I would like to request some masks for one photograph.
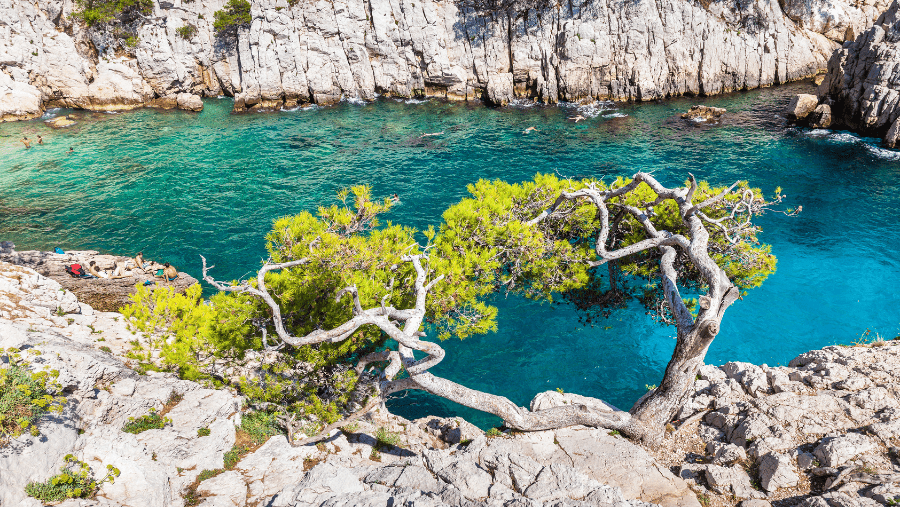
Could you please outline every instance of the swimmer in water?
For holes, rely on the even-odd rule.
[[[581,115],[577,115],[573,117],[569,117],[568,120],[574,120],[575,123],[586,119]]]
[[[42,137],[39,134],[37,137],[38,144],[42,145],[43,143]]]
[[[73,147],[70,147],[68,152],[66,153],[69,154],[74,153],[74,151]]]
[[[23,137],[21,140],[21,141],[25,146],[26,150],[30,148],[30,140],[26,137],[28,136],[23,136]]]
[[[536,131],[538,130],[534,127],[533,126],[526,128],[523,132],[523,134],[527,134],[531,132],[532,131]]]
[[[395,193],[391,196],[391,201],[395,203],[399,203],[400,201],[400,200],[399,196]]]
[[[442,130],[441,132],[433,133],[425,133],[420,136],[421,137],[425,137],[438,136],[443,134],[444,133]]]

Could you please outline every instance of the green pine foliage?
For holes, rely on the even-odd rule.
[[[10,348],[5,350],[0,349],[0,447],[7,445],[10,441],[28,431],[34,436],[39,435],[38,420],[48,412],[61,412],[66,401],[64,396],[60,395],[61,387],[56,380],[60,373],[55,370],[32,371],[28,355],[40,355],[40,351],[29,349],[23,353],[18,349]]]
[[[587,200],[562,203],[552,217],[533,227],[525,223],[553,204],[560,192],[580,189],[588,185],[601,189],[622,186],[631,180],[620,179],[607,183],[537,174],[534,180],[518,184],[483,180],[467,187],[471,196],[445,210],[441,226],[421,231],[382,219],[391,211],[392,201],[375,199],[369,186],[358,186],[340,192],[336,204],[278,219],[265,239],[271,263],[308,259],[302,266],[266,273],[266,287],[281,309],[286,328],[295,336],[335,327],[352,318],[352,296],[335,297],[344,288],[355,285],[363,309],[385,304],[399,308],[413,307],[415,270],[403,257],[428,251],[429,277],[444,276],[429,292],[426,304],[426,331],[439,339],[463,338],[496,330],[497,309],[486,302],[493,293],[506,292],[549,303],[565,297],[586,314],[607,313],[621,300],[601,297],[611,291],[639,299],[651,311],[658,311],[662,292],[658,281],[660,252],[654,249],[626,258],[611,266],[590,267],[600,223],[596,208]],[[139,287],[131,305],[123,311],[137,328],[153,336],[152,348],[159,350],[163,366],[187,379],[220,382],[205,372],[212,359],[241,362],[249,352],[263,350],[262,335],[254,323],[266,323],[269,339],[275,335],[268,306],[247,294],[219,293],[204,302],[199,285],[182,294]],[[367,394],[352,366],[358,357],[386,346],[386,337],[376,326],[366,326],[342,342],[299,347],[286,346],[277,353],[268,353],[258,375],[231,383],[253,402],[269,402],[302,416],[318,427],[338,420]],[[759,243],[753,228],[732,244],[718,229],[709,226],[711,255],[742,290],[756,287],[776,269],[769,246]],[[613,215],[621,204],[653,209],[650,217],[655,226],[688,236],[672,203],[652,204],[658,196],[644,183],[632,193],[608,200]],[[627,213],[621,217],[608,249],[621,248],[644,239],[642,226]],[[684,295],[698,294],[706,287],[683,253],[676,263]],[[701,181],[694,198],[697,203],[722,191]],[[704,210],[713,220],[730,214],[728,206],[720,204]],[[742,182],[737,190],[761,199],[761,192]],[[608,277],[610,272],[618,273],[615,291]],[[738,197],[733,194],[726,198],[733,204]]]
[[[214,12],[214,21],[213,26],[217,33],[221,35],[234,35],[238,27],[243,26],[247,26],[253,21],[250,13],[251,5],[247,0],[229,0],[223,9]]]
[[[198,30],[196,26],[189,24],[185,25],[176,29],[176,33],[183,39],[188,40],[192,39],[198,32]]]
[[[116,477],[120,476],[120,471],[112,465],[107,465],[107,474],[99,480],[95,480],[92,471],[87,463],[80,461],[73,455],[65,455],[64,464],[60,469],[61,473],[54,476],[43,483],[33,482],[28,483],[25,488],[26,494],[32,497],[45,502],[57,502],[71,498],[92,498],[105,482],[114,483]]]
[[[89,27],[93,27],[117,21],[129,22],[137,14],[151,14],[153,6],[152,0],[76,0],[76,8],[72,15],[76,19],[82,21]]]

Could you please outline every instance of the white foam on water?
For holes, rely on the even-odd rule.
[[[624,113],[613,113],[609,114],[603,115],[604,118],[617,118],[628,117],[628,115]]]
[[[900,151],[890,149],[879,146],[881,140],[876,138],[864,138],[852,133],[846,132],[835,132],[825,129],[816,129],[806,132],[810,137],[823,138],[829,141],[845,144],[850,144],[861,145],[871,154],[884,160],[900,160]]]
[[[358,105],[363,106],[368,104],[368,102],[358,97],[346,97],[341,100],[354,105]]]
[[[532,100],[520,98],[513,98],[509,103],[509,107],[520,108],[531,108],[536,106],[540,104]]]
[[[407,99],[399,99],[399,101],[401,101],[406,104],[410,104],[415,105],[421,104],[429,102],[429,100],[427,99],[420,99],[411,98]]]
[[[51,119],[57,116],[61,108],[51,108],[46,110],[44,114],[41,117],[42,120]]]
[[[576,113],[587,118],[595,118],[611,111],[615,111],[617,108],[614,102],[610,101],[596,101],[596,102],[580,104],[576,103],[561,102],[558,104],[562,107],[575,109]]]
[[[877,157],[886,160],[900,160],[900,152],[893,150],[879,147],[865,142],[865,146],[868,151]]]

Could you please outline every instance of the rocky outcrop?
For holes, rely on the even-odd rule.
[[[714,94],[786,82],[815,74],[844,39],[867,28],[887,6],[885,0],[726,1],[650,0],[622,3],[605,0],[573,2],[516,12],[485,13],[447,0],[354,0],[295,2],[264,0],[252,2],[252,23],[232,37],[218,37],[212,27],[215,11],[222,8],[224,0],[153,1],[153,13],[138,31],[138,42],[129,55],[113,55],[91,42],[93,38],[69,18],[75,5],[71,0],[0,0],[0,90],[14,90],[20,100],[0,100],[0,118],[33,118],[41,104],[100,109],[123,109],[184,93],[192,95],[190,110],[200,96],[233,95],[237,110],[267,110],[305,103],[328,104],[344,98],[374,99],[378,94],[404,97],[435,96],[458,100],[484,100],[501,106],[516,97],[548,102],[590,100],[649,100],[685,94]],[[177,29],[191,25],[197,30],[186,38]]]
[[[696,391],[678,417],[702,417],[697,433],[706,450],[705,464],[688,463],[680,466],[681,476],[692,481],[699,490],[723,491],[723,484],[730,485],[732,494],[739,498],[757,498],[759,491],[746,487],[745,468],[756,469],[760,486],[769,493],[769,500],[794,497],[799,493],[816,494],[809,484],[823,484],[819,493],[835,490],[846,496],[847,505],[887,505],[883,491],[900,497],[900,463],[891,454],[900,430],[900,341],[880,341],[868,346],[834,346],[804,354],[792,360],[788,366],[772,367],[733,362],[719,367],[703,366],[696,384]],[[723,467],[717,461],[719,450],[731,447],[740,449],[734,455],[746,454],[747,459],[733,459],[734,464]],[[836,505],[830,496],[810,496],[802,505]]]
[[[99,501],[65,501],[64,507],[106,505],[160,507],[185,505],[183,495],[192,490],[202,506],[339,506],[427,505],[432,506],[491,506],[650,507],[649,501],[668,507],[701,507],[686,483],[658,464],[641,448],[603,430],[576,428],[490,438],[466,421],[430,417],[411,422],[377,410],[318,444],[293,447],[279,434],[226,468],[224,456],[238,442],[236,427],[242,420],[242,399],[225,390],[214,390],[158,372],[136,373],[121,358],[135,338],[121,314],[94,311],[67,294],[59,298],[59,285],[32,270],[0,261],[0,309],[15,306],[0,316],[0,347],[41,350],[33,365],[59,371],[58,380],[68,399],[64,413],[39,421],[41,436],[22,436],[0,450],[0,505],[36,507],[41,503],[24,495],[26,482],[47,480],[58,469],[64,455],[72,453],[98,471],[111,464],[122,471],[115,484],[104,484]],[[132,434],[120,430],[129,418],[146,414],[153,407],[172,421],[163,428]],[[58,314],[45,309],[71,299],[81,313]],[[397,446],[377,443],[378,431],[397,434]],[[208,473],[201,479],[201,471],[219,469],[218,475]],[[202,427],[209,430],[208,436],[197,433]]]
[[[888,147],[895,147],[900,131],[900,68],[897,64],[900,60],[900,4],[895,0],[886,12],[879,17],[874,26],[859,35],[854,41],[846,43],[829,60],[828,73],[818,90],[819,101],[830,106],[834,125],[872,136],[883,137]]]
[[[167,281],[155,276],[153,272],[162,267],[158,262],[136,270],[128,258],[114,255],[103,255],[96,251],[69,251],[63,254],[43,251],[16,251],[11,243],[3,241],[4,248],[0,248],[0,260],[30,268],[56,282],[62,288],[73,293],[81,302],[101,311],[117,311],[132,301],[128,298],[136,292],[136,284],[145,284],[149,291],[172,288],[178,292],[182,292],[199,281],[186,273],[180,272],[175,280]],[[90,261],[96,262],[100,269],[113,273],[116,262],[129,262],[129,267],[124,278],[75,278],[66,272],[65,268],[75,263],[81,264],[86,270]]]

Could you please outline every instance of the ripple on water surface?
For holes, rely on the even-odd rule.
[[[223,280],[251,273],[264,256],[263,238],[273,219],[327,203],[339,188],[361,183],[373,184],[376,195],[400,194],[403,202],[389,219],[420,228],[439,223],[442,210],[466,195],[466,185],[480,178],[522,181],[540,171],[569,176],[611,177],[649,170],[670,186],[685,180],[688,172],[719,185],[743,178],[770,194],[780,185],[790,205],[803,205],[803,213],[794,219],[775,214],[762,217],[763,238],[779,258],[778,271],[729,310],[707,360],[717,365],[729,360],[782,365],[802,351],[828,344],[852,342],[869,328],[890,339],[899,334],[900,230],[900,164],[897,152],[882,148],[877,141],[841,132],[785,128],[780,112],[792,96],[810,85],[795,85],[707,99],[704,104],[729,109],[719,126],[696,125],[678,117],[693,104],[685,99],[636,106],[605,103],[544,107],[521,101],[502,109],[430,100],[380,100],[372,104],[345,102],[333,107],[304,107],[282,113],[230,115],[231,100],[206,100],[203,113],[145,110],[115,115],[80,112],[77,126],[53,131],[40,120],[0,125],[0,238],[14,241],[20,249],[89,248],[128,254],[143,250],[148,257],[167,260],[195,276],[199,275],[199,254],[205,254]],[[585,328],[569,306],[541,304],[516,298],[496,298],[500,311],[498,333],[443,343],[449,354],[434,371],[471,387],[505,395],[525,406],[536,392],[556,388],[601,397],[626,410],[651,384],[657,384],[674,345],[674,330],[654,324],[637,305]],[[426,395],[411,394],[392,401],[393,410],[407,416],[461,414],[485,426],[498,421]],[[25,151],[17,140],[42,134],[46,144]],[[587,119],[576,123],[567,119],[578,113]]]

